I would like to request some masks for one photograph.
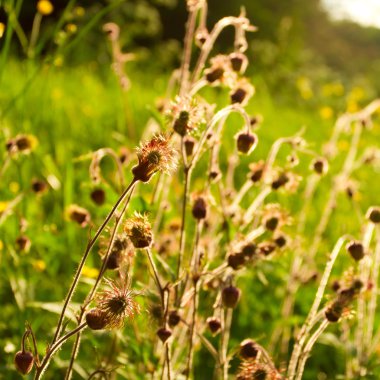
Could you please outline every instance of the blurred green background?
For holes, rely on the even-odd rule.
[[[18,379],[12,364],[13,354],[18,348],[25,320],[29,320],[41,338],[40,347],[41,353],[57,318],[57,312],[86,241],[87,233],[64,220],[64,211],[69,204],[77,203],[89,209],[97,225],[117,197],[117,193],[107,186],[107,203],[99,208],[89,199],[93,187],[88,174],[87,153],[106,146],[118,150],[122,145],[131,151],[139,142],[149,119],[157,117],[156,100],[164,96],[170,73],[179,66],[186,14],[185,1],[163,0],[54,1],[54,12],[43,17],[33,54],[27,52],[36,12],[36,1],[1,0],[0,21],[4,26],[0,43],[0,149],[2,164],[6,161],[5,142],[19,133],[33,134],[40,141],[34,153],[14,159],[1,178],[0,198],[0,297],[2,304],[0,316],[0,379]],[[346,111],[355,112],[380,95],[380,28],[359,26],[351,21],[333,21],[319,0],[236,0],[232,1],[210,0],[208,27],[224,16],[239,14],[241,5],[245,7],[248,17],[260,29],[250,35],[247,55],[250,61],[248,72],[257,91],[248,108],[250,114],[263,114],[264,122],[259,132],[260,143],[254,159],[264,158],[275,138],[291,135],[305,126],[305,136],[317,152],[329,137],[336,117]],[[286,258],[277,262],[264,263],[259,275],[245,278],[248,296],[236,316],[233,344],[248,336],[257,337],[264,346],[278,321],[283,286],[289,266]],[[357,178],[364,184],[358,191],[354,201],[343,195],[339,198],[340,214],[335,215],[322,248],[329,251],[336,238],[346,231],[357,235],[361,225],[353,218],[346,218],[357,208],[364,210],[378,201],[379,172],[361,170]],[[334,379],[344,371],[344,349],[334,335],[324,338],[329,345],[318,345],[304,379]],[[110,20],[120,26],[122,51],[135,54],[134,60],[126,63],[125,70],[131,82],[131,90],[123,91],[111,68],[110,45],[101,27]],[[148,366],[151,354],[126,335],[121,339],[130,348],[123,357],[135,379]],[[80,363],[85,364],[75,369],[78,378],[86,378],[86,369],[97,367],[92,357],[105,355],[97,339],[86,333]],[[32,240],[29,252],[19,251],[15,244],[23,218],[27,223],[25,234]],[[302,300],[296,307],[298,313],[305,314],[314,296],[314,285],[306,284]],[[213,52],[231,52],[233,48],[232,31],[225,31]],[[365,133],[361,149],[379,144],[380,130],[376,124],[373,130]],[[48,181],[49,191],[41,196],[31,192],[31,181],[36,178]],[[48,378],[61,378],[65,360],[69,353],[64,350]],[[285,196],[279,200],[291,209],[300,209],[300,200],[295,196]],[[316,210],[323,203],[330,186],[325,182],[317,198]],[[89,282],[98,261],[95,254],[87,269],[86,275]],[[207,378],[207,365],[198,362],[199,379]],[[218,103],[224,103],[227,95],[216,90],[213,95]],[[3,212],[12,201],[18,201],[14,211],[9,216]],[[317,212],[309,224],[308,237],[313,236],[313,225],[318,219]],[[349,137],[344,137],[339,147],[347,153]],[[149,331],[149,322],[141,318],[142,331]],[[143,197],[136,200],[137,205],[145,204]],[[77,295],[79,301],[85,293],[82,289]],[[301,316],[295,316],[293,323],[302,321]],[[144,358],[141,364],[136,364],[136,358]],[[105,162],[105,167],[112,168],[112,162]],[[245,176],[243,172],[237,180],[242,182]],[[308,163],[303,162],[303,170],[307,171]],[[264,275],[270,284],[262,281]]]

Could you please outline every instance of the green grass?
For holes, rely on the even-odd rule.
[[[129,69],[133,88],[128,92],[122,92],[114,75],[108,67],[94,63],[75,67],[65,66],[61,68],[24,61],[13,60],[7,63],[0,93],[0,133],[1,155],[5,160],[5,141],[20,133],[33,134],[38,140],[38,146],[31,154],[13,159],[1,180],[0,202],[9,202],[21,193],[22,197],[12,213],[0,226],[0,264],[1,288],[0,347],[4,348],[0,358],[0,377],[7,379],[19,379],[13,367],[13,344],[18,350],[26,319],[32,324],[38,338],[40,353],[50,337],[58,316],[53,310],[58,311],[76,267],[87,242],[88,232],[65,220],[64,211],[69,204],[76,203],[88,209],[97,227],[118,196],[110,185],[101,185],[106,189],[107,201],[102,207],[95,206],[89,196],[93,187],[88,174],[88,153],[103,147],[111,147],[117,151],[122,145],[130,148],[130,161],[135,162],[134,147],[138,145],[150,118],[169,129],[164,118],[158,117],[155,108],[156,99],[164,95],[169,72],[164,75],[147,70],[137,64]],[[334,119],[323,120],[318,110],[330,100],[321,98],[304,101],[293,86],[288,89],[288,100],[278,102],[275,92],[267,88],[263,77],[257,76],[253,78],[257,93],[251,100],[248,111],[263,114],[264,121],[257,133],[260,140],[259,146],[251,156],[244,158],[235,178],[237,184],[244,183],[247,163],[265,157],[276,138],[292,135],[304,127],[304,136],[313,150],[319,152],[332,131]],[[280,322],[280,306],[289,269],[289,252],[285,252],[243,275],[244,300],[235,315],[231,347],[238,345],[241,340],[247,337],[256,338],[264,347],[268,344],[272,329]],[[360,182],[359,194],[353,202],[343,194],[339,196],[337,208],[325,234],[318,258],[319,263],[324,263],[326,254],[341,234],[350,233],[359,239],[361,222],[356,219],[355,206],[363,212],[371,205],[379,201],[378,194],[379,172],[364,166],[354,174]],[[140,344],[151,327],[151,320],[143,313],[133,326],[128,325],[122,334],[117,334],[124,350],[120,355],[127,365],[124,373],[140,373],[143,363],[153,362],[152,347]],[[328,379],[344,371],[341,348],[334,349],[318,343],[304,379],[315,379],[319,370],[329,373]],[[102,357],[107,354],[107,344],[114,338],[106,334],[96,335],[85,332],[77,375],[96,367],[96,356]],[[310,239],[329,191],[331,175],[324,179],[317,193],[307,225],[305,240]],[[223,151],[224,158],[234,150],[233,137],[240,128],[241,120],[232,116],[225,128]],[[312,283],[301,288],[296,307],[299,314],[305,315],[314,297],[316,285]],[[26,233],[33,242],[29,253],[18,252],[14,243],[18,235],[21,218],[27,221]],[[278,202],[295,213],[301,209],[302,202],[298,193],[293,195],[281,194],[272,196],[269,201]],[[366,146],[377,145],[380,138],[378,118],[371,131],[365,131],[360,147],[361,153]],[[55,188],[40,196],[33,193],[30,189],[32,178],[46,178]],[[196,379],[206,379],[213,369],[206,370],[210,358],[205,354],[197,356]],[[131,209],[148,207],[151,187],[135,199]],[[103,169],[112,183],[114,178],[112,161],[106,159]],[[311,156],[301,155],[300,174],[307,173]],[[63,373],[58,360],[47,378],[61,378]],[[227,98],[227,94],[211,91],[206,95],[221,103]],[[349,136],[343,136],[341,157],[348,150]],[[99,265],[99,260],[95,252],[88,263],[90,267]],[[341,158],[331,163],[332,172],[336,172],[341,164]],[[338,267],[346,267],[352,263],[345,257],[340,260]],[[59,356],[61,360],[67,359],[70,350],[65,347]],[[79,302],[85,294],[84,285],[75,295]],[[285,163],[287,153],[281,153],[279,162]],[[179,179],[174,182],[175,190],[181,191]],[[301,324],[303,319],[298,314],[294,320]],[[127,168],[124,175],[129,179],[131,175]],[[145,264],[139,257],[136,266]],[[170,196],[175,201],[177,195],[175,191]],[[211,307],[205,299],[205,308]],[[232,368],[239,364],[235,359]],[[138,359],[143,361],[139,368]]]

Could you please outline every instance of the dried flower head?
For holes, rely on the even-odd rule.
[[[33,179],[31,185],[32,191],[37,194],[41,194],[45,192],[48,188],[48,186],[46,182],[42,180],[37,179]]]
[[[190,131],[196,130],[200,125],[206,121],[206,109],[204,104],[199,104],[195,99],[188,96],[181,97],[177,96],[174,102],[172,102],[170,108],[166,113],[169,118],[173,121],[173,128],[175,132],[182,136],[184,136]]]
[[[152,242],[153,238],[153,234],[151,228],[148,218],[146,214],[140,214],[135,212],[134,216],[126,221],[124,228],[125,231],[135,248],[146,248],[150,246]]]
[[[75,204],[71,204],[68,208],[67,207],[66,214],[69,220],[78,223],[82,228],[86,227],[89,223],[91,219],[91,217],[89,211]]]
[[[244,105],[246,105],[251,97],[252,97],[255,91],[254,87],[245,79],[240,79],[235,85],[230,94],[231,103],[238,103]]]
[[[224,84],[230,87],[236,82],[236,73],[232,71],[230,63],[229,57],[225,55],[218,55],[210,59],[211,66],[205,70],[205,78],[208,83],[215,85]]]
[[[255,183],[260,181],[263,175],[265,168],[265,162],[262,160],[259,161],[255,163],[251,163],[249,166],[250,170],[250,172],[248,175],[248,176],[251,180],[251,181]]]
[[[106,195],[104,190],[100,188],[96,188],[91,192],[90,196],[93,202],[97,205],[102,205],[104,204]]]
[[[138,304],[134,299],[135,293],[134,291],[130,289],[130,280],[124,275],[117,281],[113,281],[106,279],[105,280],[107,288],[99,294],[96,300],[96,309],[101,317],[104,321],[104,328],[106,329],[123,328],[126,319],[131,319],[140,312],[140,308]]]
[[[380,207],[376,207],[374,206],[369,208],[366,214],[366,218],[372,222],[372,223],[376,224],[380,223]]]
[[[240,343],[239,352],[240,356],[244,359],[255,359],[257,356],[259,352],[258,346],[256,344],[252,339],[245,339]]]
[[[246,132],[242,132],[244,133],[239,133],[237,136],[237,149],[240,153],[249,154],[254,150],[258,142],[258,138],[256,134],[254,133]]]
[[[219,318],[215,317],[211,317],[207,318],[206,322],[212,334],[215,335],[219,333],[221,329],[221,322]]]
[[[311,165],[311,169],[316,173],[320,175],[326,174],[326,173],[328,170],[328,162],[323,156],[312,161]]]
[[[354,240],[347,243],[346,248],[349,253],[351,256],[355,261],[359,261],[364,257],[365,253],[364,247],[362,243],[359,241],[354,241]]]
[[[34,150],[38,143],[38,141],[36,137],[32,135],[19,135],[7,141],[6,146],[7,151],[12,154],[13,153],[19,153],[28,154],[32,151]]]
[[[287,212],[281,208],[280,204],[267,204],[263,211],[263,215],[262,222],[266,229],[270,231],[274,231],[278,229],[284,225],[288,225],[291,221]]]
[[[240,73],[244,73],[246,69],[248,64],[248,60],[246,55],[240,52],[234,52],[229,55],[229,58],[231,66],[233,70],[234,71]]]
[[[169,143],[169,139],[165,136],[161,134],[157,134],[150,141],[144,144],[137,150],[138,164],[131,169],[135,179],[144,182],[148,182],[152,176],[154,174],[159,171],[167,173],[174,169],[176,165],[176,153]]]
[[[236,379],[239,380],[278,380],[282,378],[280,374],[274,369],[265,364],[260,363],[253,359],[254,360],[247,360],[243,361],[241,365],[238,373]]]

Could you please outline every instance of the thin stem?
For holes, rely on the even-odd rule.
[[[320,325],[318,328],[310,338],[304,349],[302,354],[300,363],[298,367],[296,376],[295,380],[301,380],[304,370],[306,362],[313,347],[316,342],[320,336],[328,326],[330,322],[326,319],[324,319],[324,320]]]
[[[339,238],[333,249],[329,259],[326,264],[325,269],[323,274],[313,303],[305,322],[302,327],[295,344],[290,361],[288,370],[288,374],[289,380],[293,380],[297,365],[298,361],[299,362],[304,342],[306,339],[310,326],[315,318],[323,296],[329,278],[334,264],[341,249],[347,237],[343,236],[344,237]]]
[[[230,334],[231,322],[232,324],[233,309],[231,308],[227,308],[225,312],[225,317],[222,335],[221,354],[221,360],[223,371],[223,380],[228,380],[228,375],[229,361],[227,355],[228,346]]]
[[[35,45],[36,45],[37,40],[39,33],[40,28],[42,19],[42,14],[38,12],[37,12],[34,18],[33,23],[30,41],[28,51],[29,58],[30,57],[33,55]]]
[[[71,300],[73,294],[78,284],[81,273],[88,256],[92,248],[96,242],[98,238],[114,214],[120,204],[125,198],[128,194],[130,190],[132,190],[137,180],[133,179],[129,185],[119,198],[102,224],[97,231],[92,239],[88,243],[84,254],[79,265],[76,273],[65,300],[61,314],[59,319],[54,337],[51,343],[51,347],[55,343],[59,336],[61,332],[64,318],[66,310]]]

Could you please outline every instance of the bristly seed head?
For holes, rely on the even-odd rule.
[[[152,242],[153,238],[153,234],[151,228],[151,226],[146,215],[143,215],[136,212],[134,216],[126,221],[124,228],[125,231],[135,248],[146,248],[150,246]]]
[[[145,182],[149,181],[153,174],[160,172],[168,173],[176,167],[176,152],[169,143],[169,139],[165,136],[161,134],[154,136],[150,141],[144,144],[137,150],[138,164],[131,169],[135,180]]]
[[[135,292],[130,289],[130,284],[128,279],[123,277],[118,281],[113,281],[105,279],[108,288],[100,293],[96,300],[96,309],[104,322],[104,329],[117,329],[123,327],[126,319],[131,319],[140,312],[140,308],[136,301],[134,300]]]
[[[376,207],[374,206],[369,208],[366,214],[366,218],[372,222],[372,223],[376,224],[380,223],[380,207]]]

